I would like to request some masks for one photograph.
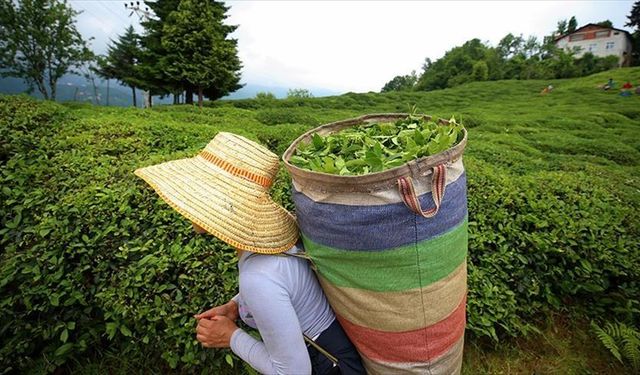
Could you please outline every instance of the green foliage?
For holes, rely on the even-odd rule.
[[[153,13],[154,17],[144,18],[141,23],[145,30],[140,39],[142,50],[141,58],[138,64],[138,73],[141,80],[139,86],[144,89],[149,90],[152,94],[157,95],[171,93],[179,93],[186,89],[192,91],[192,87],[185,81],[176,80],[168,74],[161,64],[162,58],[172,53],[163,47],[162,40],[164,34],[162,29],[172,11],[176,10],[181,0],[158,0],[154,1],[145,1],[145,6],[149,8]],[[187,100],[192,99],[192,95],[187,97]]]
[[[635,27],[636,32],[640,31],[640,1],[635,1],[631,9],[629,15],[627,15],[628,22],[624,26],[631,27]]]
[[[24,373],[53,372],[87,373],[84,360],[106,363],[102,370],[144,364],[156,372],[236,374],[241,367],[235,357],[232,369],[225,358],[229,351],[202,349],[194,340],[192,314],[227,300],[237,291],[234,253],[212,237],[193,234],[190,223],[168,207],[133,171],[138,167],[195,155],[219,131],[230,131],[254,139],[280,155],[296,137],[317,125],[370,113],[403,112],[413,102],[435,117],[453,114],[469,128],[469,141],[464,158],[468,183],[469,229],[468,281],[468,331],[470,342],[482,337],[495,341],[540,329],[539,319],[549,312],[622,322],[637,331],[640,306],[640,194],[639,190],[640,126],[639,96],[625,97],[596,88],[611,77],[617,82],[640,81],[640,68],[621,68],[578,79],[475,82],[444,90],[429,92],[350,93],[341,96],[267,102],[259,100],[221,101],[201,109],[190,106],[165,106],[144,110],[39,102],[22,96],[0,98],[0,261],[0,372]],[[300,121],[266,126],[256,118],[265,109],[313,117],[314,124]],[[281,169],[270,192],[285,208],[293,209],[287,172]],[[550,95],[538,95],[550,83],[556,88]]]
[[[473,72],[472,73],[474,82],[475,81],[486,81],[488,78],[488,67],[486,62],[484,61],[478,61],[474,64],[473,68]]]
[[[98,65],[97,74],[106,79],[115,79],[119,81],[123,84],[132,88],[132,98],[133,106],[136,107],[136,100],[135,87],[141,85],[141,78],[138,72],[138,62],[142,57],[142,52],[140,44],[140,37],[136,34],[132,25],[130,25],[119,39],[108,46],[107,55],[98,59]]]
[[[162,47],[171,52],[161,59],[162,69],[175,80],[187,82],[198,90],[198,103],[201,108],[205,88],[209,97],[215,99],[223,96],[239,87],[241,63],[237,55],[237,41],[227,37],[237,27],[224,25],[222,21],[227,8],[222,4],[206,1],[182,0],[175,11],[171,12],[163,26],[161,39]]]
[[[412,73],[408,75],[394,77],[391,81],[387,82],[383,88],[382,88],[381,92],[400,91],[405,91],[413,89],[418,79],[415,71],[412,71]]]
[[[419,79],[416,85],[416,89],[421,90],[433,90],[456,86],[465,83],[473,81],[472,73],[474,65],[479,61],[486,60],[489,55],[489,48],[482,44],[479,39],[473,39],[458,47],[456,47],[447,52],[441,59],[436,60],[433,64],[425,65],[425,70]]]
[[[256,100],[269,101],[275,100],[276,98],[276,97],[273,93],[269,92],[258,92],[255,97]]]
[[[313,95],[310,91],[306,89],[297,88],[295,89],[289,89],[287,94],[287,98],[298,99],[312,98],[314,96]]]
[[[198,365],[225,368],[224,352],[207,352],[194,341],[192,314],[228,299],[236,290],[235,255],[233,250],[209,236],[194,236],[189,225],[159,200],[155,194],[132,175],[132,171],[153,155],[164,154],[180,155],[180,150],[203,146],[212,133],[183,132],[178,136],[168,127],[153,127],[150,123],[132,128],[131,121],[148,113],[128,112],[129,121],[121,121],[121,110],[115,110],[112,117],[98,121],[92,119],[93,108],[80,108],[83,118],[76,120],[65,108],[53,103],[38,103],[26,98],[2,97],[0,101],[2,139],[11,142],[3,150],[0,178],[2,206],[0,210],[0,265],[0,367],[3,371],[22,372],[36,368],[49,373],[71,359],[103,347],[118,351],[122,357],[144,351],[152,354],[151,360],[163,364],[164,373],[171,368]]]
[[[300,124],[313,126],[315,125],[319,125],[319,121],[317,119],[303,111],[283,108],[273,108],[271,109],[262,109],[256,112],[255,117],[258,121],[266,125],[289,124]]]
[[[623,358],[628,361],[635,370],[640,370],[640,330],[633,327],[628,326],[623,323],[617,322],[607,322],[603,328],[594,322],[591,325],[592,329],[600,341],[618,361],[623,362]]]
[[[640,65],[640,1],[636,1],[633,5],[628,16],[627,17],[628,21],[624,26],[631,27],[635,27],[634,31],[631,36],[632,38],[632,58],[631,65],[636,66]]]
[[[608,19],[603,21],[595,23],[596,25],[608,28],[613,28],[613,23],[609,20]]]
[[[501,39],[496,48],[483,44],[476,38],[446,52],[444,56],[434,62],[427,59],[422,72],[414,89],[427,91],[452,87],[475,81],[510,79],[526,80],[531,79],[553,79],[585,76],[618,67],[618,56],[596,57],[588,52],[579,58],[575,56],[577,51],[570,51],[557,48],[555,44],[555,36],[563,35],[576,29],[577,22],[573,16],[569,21],[565,20],[559,22],[555,34],[546,37],[540,43],[534,35],[525,39],[522,35],[516,36],[510,33]],[[399,76],[389,83],[395,82]]]
[[[439,153],[450,148],[462,139],[464,134],[462,125],[456,123],[454,118],[447,124],[439,124],[412,113],[405,119],[391,122],[357,125],[326,136],[314,134],[310,143],[299,143],[294,154],[289,161],[294,165],[300,168],[331,174],[346,175],[358,175],[378,172],[400,166],[415,159]]]
[[[567,27],[567,32],[570,33],[574,32],[577,29],[578,23],[575,17],[576,16],[572,16],[568,22]]]
[[[78,14],[65,1],[53,0],[0,0],[0,64],[1,68],[0,77],[19,77],[27,82],[32,90],[35,86],[45,99],[56,99],[56,85],[59,78],[79,67],[87,61],[93,59],[93,54],[87,47],[85,42],[77,30],[73,18]]]

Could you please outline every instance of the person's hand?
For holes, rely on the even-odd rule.
[[[193,315],[197,320],[206,319],[210,319],[216,316],[224,316],[233,321],[235,321],[239,318],[238,305],[232,300],[227,303],[223,305],[212,308],[206,311],[199,314]]]
[[[196,338],[204,347],[211,348],[225,348],[230,347],[230,343],[231,337],[235,330],[239,329],[233,321],[224,316],[215,316],[210,319],[200,319],[196,328]]]

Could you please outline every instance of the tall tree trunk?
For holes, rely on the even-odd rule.
[[[53,102],[54,101],[56,100],[56,87],[57,83],[55,80],[51,82],[51,93],[50,98]]]
[[[132,90],[133,104],[134,107],[137,107],[136,99],[136,95],[135,86],[131,86]]]
[[[44,99],[47,100],[49,99],[49,95],[47,91],[43,81],[37,80],[36,81],[36,85],[38,89],[42,94]],[[76,89],[77,91],[77,88]]]
[[[173,104],[175,105],[179,104],[179,99],[178,94],[174,93],[173,96]]]
[[[187,87],[186,90],[185,104],[193,104],[193,90],[191,87]]]
[[[95,77],[92,75],[90,79],[92,85],[94,96],[94,100],[96,105],[100,105],[100,102],[98,96],[98,91],[97,87],[95,83]]]
[[[203,89],[202,87],[198,87],[198,104],[199,108],[202,108],[203,100]]]
[[[111,80],[107,79],[107,84],[106,101],[106,106],[109,106],[109,102],[110,88],[110,81]]]
[[[143,108],[152,108],[151,95],[150,91],[146,90],[143,91],[144,103]]]

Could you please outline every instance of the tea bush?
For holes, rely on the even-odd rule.
[[[262,109],[256,112],[255,119],[266,125],[289,124],[300,124],[312,126],[316,126],[319,125],[319,121],[308,114],[298,111],[294,111],[289,108],[286,109],[275,108],[271,109]]]
[[[84,116],[76,117],[61,105],[24,98],[1,97],[0,110],[4,114],[2,128],[9,140],[24,138],[28,143],[12,142],[9,157],[1,171],[0,245],[3,249],[0,265],[0,373],[34,371],[50,372],[70,359],[108,347],[124,355],[144,351],[165,363],[166,368],[199,365],[226,371],[225,351],[204,351],[194,339],[192,314],[229,299],[236,292],[235,253],[224,244],[209,236],[195,236],[189,224],[165,205],[132,171],[150,159],[160,161],[156,155],[186,156],[209,139],[207,133],[194,138],[185,133],[180,137],[170,130],[171,124],[131,127],[130,123],[104,118],[102,122]],[[189,152],[174,152],[187,147]]]
[[[143,361],[155,371],[237,373],[240,366],[224,351],[202,350],[194,339],[194,313],[227,300],[236,292],[235,254],[212,236],[195,235],[189,223],[167,206],[144,182],[133,175],[135,168],[196,154],[219,131],[231,131],[254,139],[281,154],[298,135],[316,125],[369,113],[407,111],[409,103],[436,117],[455,117],[470,125],[469,142],[465,157],[469,195],[468,330],[470,338],[500,339],[536,330],[537,321],[551,311],[622,322],[637,329],[640,306],[640,197],[639,184],[640,124],[636,115],[640,97],[623,98],[594,88],[596,82],[609,79],[640,81],[640,68],[618,70],[580,79],[551,81],[556,89],[548,97],[537,94],[547,81],[508,81],[475,83],[436,92],[397,92],[386,94],[348,94],[336,97],[270,101],[250,100],[209,103],[203,110],[188,106],[162,106],[149,110],[42,102],[23,97],[0,97],[0,369],[0,373],[33,373],[72,369],[77,361],[111,355]],[[271,190],[275,200],[291,210],[289,177],[283,168]]]

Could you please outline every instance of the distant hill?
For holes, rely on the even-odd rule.
[[[57,101],[69,101],[90,102],[95,104],[106,105],[107,90],[106,81],[100,80],[96,81],[97,85],[97,102],[93,90],[93,88],[85,78],[75,75],[67,75],[59,80],[57,87]],[[258,92],[270,92],[278,98],[285,98],[289,89],[285,87],[247,84],[240,89],[223,98],[229,100],[254,98]],[[131,89],[118,83],[114,80],[110,80],[109,91],[109,106],[132,106],[132,101]],[[0,78],[0,93],[11,94],[27,93],[28,87],[23,80],[16,78]],[[335,95],[339,92],[318,88],[309,88],[313,95],[318,97]],[[154,104],[173,104],[173,96],[165,97],[153,96]],[[139,107],[143,101],[143,96],[141,90],[136,90],[137,103]],[[38,98],[42,98],[41,94],[36,90],[30,94]]]
[[[258,92],[268,92],[274,94],[278,98],[286,98],[289,89],[296,88],[298,87],[290,87],[290,88],[279,86],[271,86],[252,84],[247,84],[237,91],[223,98],[224,99],[243,99],[254,98]],[[320,97],[331,96],[340,94],[340,92],[319,88],[306,88],[316,97]]]

